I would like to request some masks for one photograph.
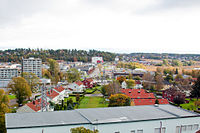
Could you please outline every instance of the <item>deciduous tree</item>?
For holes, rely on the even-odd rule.
[[[9,105],[8,106],[9,102],[9,99],[7,95],[5,94],[4,90],[0,89],[0,133],[6,133],[5,120],[5,113],[6,113],[10,112]]]
[[[71,69],[67,71],[67,81],[70,83],[72,83],[76,81],[80,80],[80,72],[75,68],[71,68]]]
[[[200,75],[197,79],[197,80],[193,86],[192,88],[194,89],[191,91],[191,96],[193,97],[197,97],[197,100],[200,96]]]
[[[76,128],[72,128],[70,129],[71,133],[99,133],[99,131],[97,130],[92,131],[92,130],[84,128],[85,127],[78,127]]]
[[[11,88],[11,92],[15,94],[17,99],[17,102],[19,105],[22,104],[28,97],[29,99],[32,93],[30,87],[27,82],[23,77],[16,77],[12,79],[9,84],[8,87]]]
[[[37,88],[36,88],[39,83],[39,77],[37,77],[37,75],[33,73],[25,72],[22,73],[22,74],[24,78],[28,83],[30,87],[32,92],[36,92],[37,90]]]
[[[135,80],[129,79],[131,80],[128,80],[126,81],[128,89],[129,88],[134,88],[135,84]]]
[[[123,94],[114,94],[116,95],[111,95],[109,98],[109,107],[124,106],[130,106],[131,102],[130,97],[127,96]]]

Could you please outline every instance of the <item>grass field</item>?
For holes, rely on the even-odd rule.
[[[108,106],[108,102],[106,102],[104,98],[100,97],[86,97],[81,100],[83,101],[81,101],[79,106],[77,107],[80,108],[94,108],[103,107],[107,107]]]
[[[14,95],[6,95],[8,96],[10,100],[15,99],[17,97]]]
[[[73,101],[74,102],[76,102],[76,97],[74,96],[69,96],[69,97],[64,99],[64,102],[68,102],[66,101],[71,98]]]
[[[189,101],[189,103],[181,104],[180,105],[183,109],[190,110],[196,110],[197,106],[196,108],[194,102],[197,101],[197,100],[198,99],[191,99],[193,100],[187,99],[185,99]],[[200,101],[200,99],[198,100],[198,101]]]

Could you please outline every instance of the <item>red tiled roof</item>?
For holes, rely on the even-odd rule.
[[[57,93],[57,92],[53,90],[50,90],[46,92],[46,95],[50,98],[52,99],[59,95],[59,93]]]
[[[87,81],[92,82],[94,80],[91,78],[86,79]]]
[[[134,99],[134,102],[135,106],[142,105],[154,105],[156,100],[157,99]],[[168,100],[166,99],[158,99],[160,105],[161,104],[169,104]]]
[[[200,130],[196,132],[196,133],[200,133]]]
[[[80,86],[80,85],[84,84],[80,81],[79,81],[75,82],[75,83]]]
[[[153,93],[148,93],[143,89],[124,89],[120,90],[123,91],[121,92],[133,99],[154,99],[155,97]]]
[[[61,86],[53,89],[58,90],[56,91],[61,92],[65,90],[65,88]]]
[[[69,88],[67,88],[71,91],[73,91],[73,89]]]
[[[26,104],[26,105],[36,112],[39,112],[37,111],[41,110],[41,99],[42,98],[38,99]],[[47,104],[49,104],[48,102]]]
[[[141,81],[137,80],[134,82],[137,84],[141,84]]]

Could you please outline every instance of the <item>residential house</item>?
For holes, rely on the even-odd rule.
[[[17,109],[17,113],[28,112],[42,112],[41,105],[42,105],[41,101],[42,103],[42,99],[40,98],[36,100],[32,100],[34,101],[28,103],[21,107]],[[47,103],[47,109],[47,110],[46,109],[46,108],[43,108],[43,111],[49,111],[53,111],[54,110],[50,108],[49,103]]]
[[[57,99],[61,101],[64,100],[65,97],[68,97],[68,93],[66,91],[64,87],[60,86],[56,87],[54,89],[58,94],[59,92],[59,99]]]
[[[142,82],[139,80],[135,80],[135,84],[134,88],[137,89],[142,89],[143,87]]]
[[[140,105],[154,105],[156,100],[156,99],[153,93],[149,93],[145,91],[147,90],[141,89],[122,89],[122,93],[123,93],[131,98],[131,105],[137,106]],[[166,99],[158,99],[160,105],[161,104],[169,104],[168,100]]]
[[[84,91],[85,87],[83,83],[84,82],[78,81],[73,83],[72,83],[68,85],[68,89],[69,88],[73,90],[73,92],[77,92],[80,93]]]
[[[88,78],[82,81],[86,89],[87,88],[93,88],[93,83],[94,83],[92,78]]]
[[[126,81],[123,81],[121,85],[122,90],[123,89],[127,89],[127,85]]]
[[[56,104],[58,104],[60,100],[60,96],[58,92],[52,89],[48,90],[46,93],[48,103],[50,101]]]

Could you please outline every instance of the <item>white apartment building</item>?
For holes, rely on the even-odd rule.
[[[42,60],[38,58],[30,58],[28,59],[23,59],[22,64],[22,72],[28,72],[36,74],[40,79],[42,76]]]
[[[13,77],[17,77],[18,75],[18,69],[4,68],[0,68],[0,79],[12,79]]]

